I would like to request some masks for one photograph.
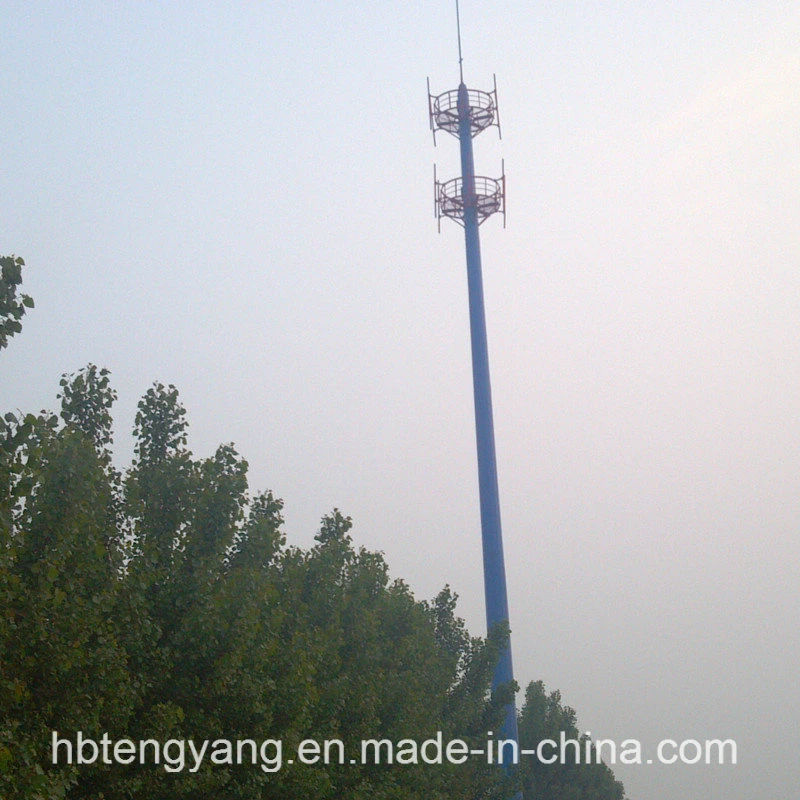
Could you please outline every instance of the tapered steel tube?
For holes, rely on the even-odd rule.
[[[500,512],[487,339],[483,293],[478,214],[468,91],[463,81],[458,90],[459,135],[462,173],[462,193],[464,204],[464,223],[468,284],[478,467],[487,627],[490,631],[496,624],[509,620]],[[493,688],[514,679],[510,641],[502,654],[493,677]],[[518,740],[517,721],[514,701],[507,706],[502,738]]]

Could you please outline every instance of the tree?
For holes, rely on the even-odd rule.
[[[498,629],[487,641],[471,638],[455,614],[456,597],[446,588],[431,604],[416,600],[404,582],[391,579],[383,555],[353,545],[350,519],[337,510],[324,517],[313,548],[287,547],[282,530],[282,503],[270,492],[249,496],[246,463],[231,445],[221,445],[210,458],[195,458],[187,448],[187,417],[174,387],[155,383],[141,400],[135,423],[135,460],[124,473],[114,469],[111,457],[111,410],[115,397],[107,371],[91,366],[60,381],[61,414],[5,418],[1,465],[3,525],[0,542],[0,795],[9,800],[25,797],[108,798],[350,798],[499,798],[507,794],[508,780],[500,769],[477,760],[462,766],[360,764],[288,765],[269,776],[256,767],[204,764],[197,772],[174,775],[151,765],[52,766],[48,749],[51,733],[139,739],[280,739],[288,751],[305,739],[336,739],[359,758],[361,739],[423,740],[437,733],[483,745],[487,728],[498,726],[506,696],[489,692],[491,673],[506,632]]]
[[[560,758],[552,764],[543,763],[535,757],[521,758],[521,771],[525,800],[625,800],[624,788],[607,765],[596,759],[596,752],[585,735],[579,735],[576,712],[570,707],[562,704],[560,692],[556,690],[548,695],[542,680],[529,683],[519,721],[519,732],[521,748],[534,751],[542,740],[550,740],[560,745],[562,733],[565,739],[579,741],[579,754],[576,758],[574,747],[565,748],[566,762],[562,764]],[[543,750],[549,759],[558,748]],[[590,760],[585,759],[588,751]]]
[[[154,765],[95,764],[90,767],[51,763],[51,735],[167,740],[281,740],[288,751],[306,739],[335,739],[358,759],[362,739],[423,742],[441,732],[444,741],[463,739],[472,750],[484,748],[488,730],[499,730],[514,684],[490,691],[492,675],[509,630],[498,625],[485,640],[471,637],[456,613],[456,595],[446,586],[431,603],[417,601],[403,581],[391,579],[383,555],[352,544],[352,521],[337,509],[323,518],[313,548],[288,547],[282,529],[282,501],[269,492],[249,494],[246,463],[231,444],[221,445],[210,458],[196,459],[187,448],[187,416],[174,386],[155,383],[140,401],[134,427],[135,459],[125,472],[112,465],[111,409],[116,398],[107,370],[91,365],[60,380],[61,414],[7,414],[0,419],[0,797],[9,800],[57,798],[281,800],[304,796],[325,800],[502,800],[525,785],[527,800],[623,800],[622,788],[605,765],[569,766],[547,772],[530,765],[514,775],[480,758],[458,765],[334,763],[317,768],[288,762],[271,775],[251,765],[203,763],[196,771],[172,774]],[[519,724],[524,748],[563,728],[576,735],[574,713],[539,684],[530,685]],[[0,293],[0,350],[21,327],[19,320],[33,301],[17,294],[23,259],[3,257]]]
[[[116,540],[115,505],[109,474],[90,437],[69,423],[57,430],[57,419],[51,415],[14,420],[8,415],[4,468],[1,472],[7,512],[0,533],[0,691],[0,794],[8,800],[31,797],[61,797],[79,778],[74,768],[48,771],[46,757],[51,731],[104,729],[120,731],[135,698],[114,614],[118,581],[113,559],[108,556]]]

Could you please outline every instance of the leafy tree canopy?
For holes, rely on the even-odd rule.
[[[0,481],[0,795],[8,800],[36,797],[95,798],[440,798],[503,797],[509,793],[509,777],[477,759],[460,766],[333,764],[321,768],[291,764],[270,775],[253,766],[204,764],[196,773],[171,774],[153,766],[50,764],[52,730],[75,740],[77,730],[98,740],[105,733],[116,739],[281,739],[288,752],[305,739],[341,739],[348,753],[360,756],[361,739],[424,740],[442,731],[444,739],[463,738],[477,747],[502,718],[504,695],[492,698],[489,689],[494,662],[507,634],[500,629],[485,641],[470,637],[455,613],[456,597],[447,587],[431,603],[417,601],[403,582],[391,579],[383,555],[353,545],[350,519],[337,510],[324,517],[313,548],[288,547],[282,529],[282,502],[270,492],[249,494],[246,464],[232,445],[221,445],[210,458],[196,458],[187,450],[187,418],[175,387],[155,383],[140,402],[135,424],[135,461],[122,473],[111,464],[111,407],[116,397],[106,371],[92,365],[60,381],[61,413],[4,417]]]
[[[124,472],[112,465],[112,407],[116,397],[108,371],[92,365],[60,380],[61,412],[0,416],[0,796],[6,800],[72,798],[116,800],[340,798],[347,800],[491,800],[512,797],[523,784],[527,800],[622,800],[624,793],[606,766],[567,764],[554,769],[525,760],[512,775],[477,758],[460,765],[351,764],[364,739],[423,742],[441,731],[443,740],[462,739],[472,748],[484,748],[488,730],[499,730],[513,685],[490,691],[492,673],[509,631],[497,626],[485,640],[471,637],[456,614],[456,595],[446,586],[432,602],[418,602],[403,581],[391,579],[383,555],[353,544],[350,519],[337,509],[324,517],[312,548],[289,547],[282,531],[282,501],[269,492],[249,493],[246,463],[229,443],[207,458],[195,458],[187,448],[188,421],[176,388],[156,382],[140,401],[134,427],[135,459]],[[105,733],[112,740],[280,740],[288,754],[303,740],[342,740],[349,758],[320,767],[289,763],[269,774],[253,765],[202,764],[197,770],[172,773],[153,765],[52,763],[52,731],[75,742],[77,731],[98,742]],[[529,685],[520,720],[522,747],[531,748],[544,737],[577,736],[574,712],[538,683]],[[15,293],[21,281],[22,258],[2,258],[0,349],[16,333],[31,298]]]
[[[559,754],[559,759],[550,765],[532,757],[521,759],[521,771],[525,800],[625,800],[624,785],[615,780],[612,770],[597,758],[593,744],[578,730],[576,712],[570,707],[562,704],[561,695],[557,690],[548,695],[542,680],[528,684],[519,723],[520,747],[529,750],[536,750],[540,742],[547,740],[560,744],[563,731],[564,739],[580,742],[578,748],[565,747],[565,763],[561,763],[559,750],[549,745],[541,751],[547,761]]]

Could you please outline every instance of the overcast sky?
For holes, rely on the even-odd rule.
[[[516,674],[521,685],[538,678],[562,694],[595,737],[638,738],[652,750],[661,738],[735,738],[741,763],[734,767],[615,767],[634,800],[797,800],[800,630],[800,14],[795,3],[763,0],[525,2],[462,0],[465,82],[486,91],[497,73],[503,139],[492,129],[475,140],[477,173],[497,177],[504,157],[508,181],[508,228],[495,217],[481,228],[500,484]],[[433,215],[433,162],[443,178],[458,174],[457,141],[441,134],[434,150],[427,119],[426,75],[437,94],[458,83],[454,5],[438,2],[54,3],[0,1],[4,34],[0,57],[0,253],[25,257],[24,289],[36,298],[22,333],[1,356],[0,410],[55,408],[59,376],[93,362],[110,368],[118,393],[116,447],[120,464],[130,458],[135,403],[155,379],[178,386],[190,417],[192,449],[199,457],[232,440],[250,465],[251,485],[283,496],[289,541],[307,546],[323,514],[336,506],[354,518],[356,542],[384,552],[393,572],[425,598],[449,582],[473,633],[485,632],[463,234],[447,220],[438,235]]]

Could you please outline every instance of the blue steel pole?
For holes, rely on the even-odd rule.
[[[490,631],[497,623],[508,622],[509,618],[502,538],[488,353],[482,279],[478,215],[468,91],[463,81],[458,88],[459,135],[462,173],[462,190],[468,285],[478,466],[487,626]],[[493,677],[493,688],[514,679],[510,641],[503,651]],[[506,716],[502,732],[503,738],[518,741],[518,733],[515,704],[512,700],[506,708]]]

